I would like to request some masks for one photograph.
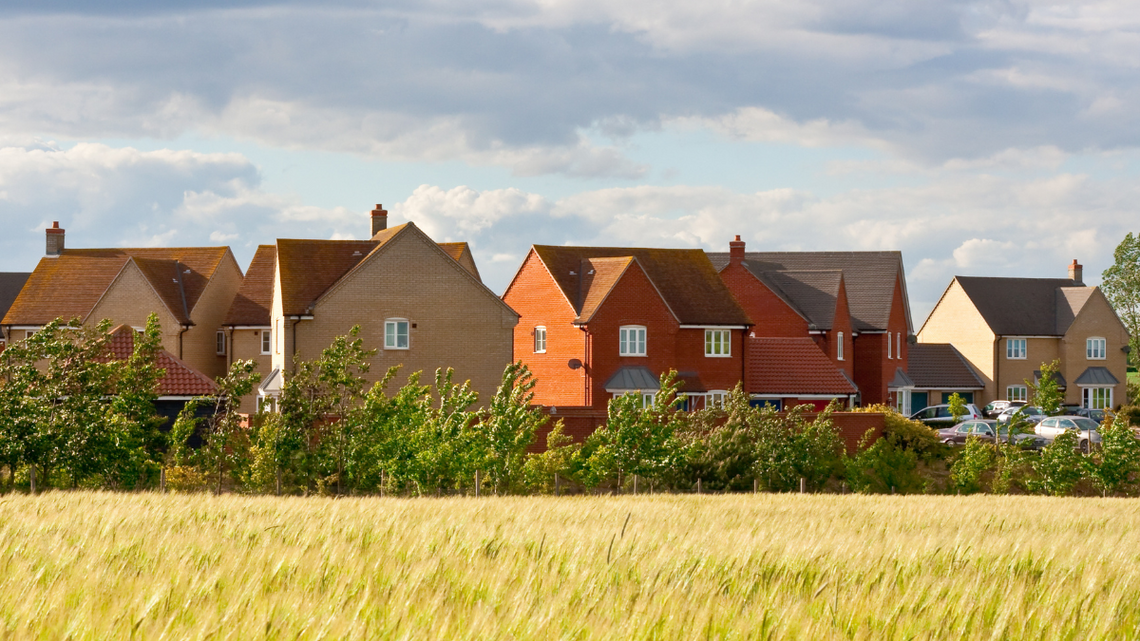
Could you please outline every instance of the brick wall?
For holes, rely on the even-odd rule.
[[[227,370],[227,355],[217,355],[216,342],[216,332],[221,329],[221,325],[242,283],[242,272],[232,254],[228,249],[189,315],[194,324],[183,336],[183,360],[204,374],[212,378],[224,376]]]
[[[1119,405],[1127,402],[1126,392],[1127,358],[1121,348],[1128,344],[1129,334],[1098,287],[1083,307],[1060,342],[1062,365],[1061,371],[1069,384],[1065,394],[1065,402],[1071,404],[1082,404],[1082,390],[1074,381],[1089,367],[1105,367],[1121,382],[1113,389],[1113,405]],[[1086,340],[1091,337],[1097,337],[1106,339],[1106,359],[1088,359],[1086,349]]]
[[[162,330],[162,347],[176,357],[180,355],[179,340],[180,324],[154,290],[152,285],[133,262],[129,262],[113,283],[108,288],[88,317],[87,324],[94,324],[103,319],[111,319],[112,326],[125,325],[136,327],[144,327],[150,313],[157,313]],[[188,362],[191,366],[197,368],[197,364]]]
[[[759,337],[802,337],[808,335],[808,322],[792,309],[740,264],[729,264],[720,273],[722,279],[754,324],[750,331]]]
[[[266,329],[234,329],[231,335],[228,329],[226,334],[230,334],[230,348],[229,362],[240,360],[254,360],[257,364],[257,371],[264,379],[272,372],[272,355],[261,355],[261,333],[270,331]],[[255,389],[252,394],[242,399],[239,411],[243,413],[251,413],[256,412],[256,401],[257,393]]]

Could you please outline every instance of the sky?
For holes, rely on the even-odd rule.
[[[751,250],[901,250],[916,331],[954,275],[1064,277],[1073,258],[1083,263],[1086,283],[1096,284],[1122,237],[1140,226],[1140,5],[1132,2],[798,0],[425,0],[296,2],[213,0],[5,0],[0,13],[0,271],[31,271],[44,252],[44,228],[59,220],[70,247],[229,245],[244,268],[257,245],[283,238],[365,238],[369,211],[379,202],[390,211],[390,224],[412,221],[438,241],[470,241],[484,281],[500,294],[532,244],[576,244],[726,249],[737,233]]]

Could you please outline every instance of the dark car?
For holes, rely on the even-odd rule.
[[[965,421],[955,426],[939,430],[940,440],[946,444],[964,444],[968,438],[972,436],[993,442],[995,431],[1003,442],[1008,441],[1006,425],[999,425],[995,419],[974,419]],[[1014,435],[1014,443],[1026,449],[1038,450],[1048,444],[1048,439],[1035,434],[1021,433]]]
[[[1097,422],[1098,424],[1103,423],[1106,417],[1106,413],[1104,409],[1080,408],[1073,414],[1076,416],[1089,418]]]
[[[1038,423],[1047,416],[1037,407],[1026,405],[1019,406],[1011,406],[997,416],[996,420],[1000,423],[1004,424],[1010,421],[1011,416],[1015,415],[1031,423]]]
[[[944,404],[927,407],[914,413],[910,417],[911,420],[919,421],[925,424],[935,426],[952,425],[956,422],[949,410],[949,405]],[[975,404],[965,404],[966,412],[961,418],[968,419],[979,419],[983,418],[981,411]]]

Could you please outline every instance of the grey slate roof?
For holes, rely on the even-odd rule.
[[[16,272],[0,272],[0,320],[4,317],[30,276],[30,273]]]
[[[660,386],[659,380],[646,366],[626,366],[618,369],[606,382],[604,388],[608,392],[617,392],[647,390],[657,390]]]
[[[1067,382],[1063,375],[1059,371],[1053,373],[1053,378],[1057,383],[1060,390],[1065,390],[1067,387]],[[1041,370],[1033,370],[1034,379],[1033,381],[1034,385],[1039,385],[1041,378]]]
[[[907,373],[914,382],[915,387],[933,389],[984,389],[985,384],[957,349],[947,343],[919,343],[908,346]]]
[[[837,300],[841,283],[843,282],[842,271],[836,270],[802,271],[755,271],[754,266],[746,261],[743,265],[771,290],[801,316],[821,330],[830,330],[833,325]]]
[[[897,368],[894,377],[888,385],[888,390],[895,390],[915,386],[915,382],[904,372],[902,368]]]
[[[1080,286],[1070,279],[984,277],[956,276],[957,281],[991,329],[996,335],[1062,336],[1095,288]]]
[[[887,330],[896,281],[901,281],[908,330],[913,331],[905,282],[901,251],[804,251],[800,252],[745,252],[745,260],[751,272],[785,271],[839,270],[843,273],[850,313],[857,331]],[[710,252],[708,256],[719,272],[729,263],[728,252]]]
[[[1075,384],[1080,385],[1102,385],[1107,386],[1120,384],[1118,380],[1106,367],[1089,367],[1076,379]]]

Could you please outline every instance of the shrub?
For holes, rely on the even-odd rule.
[[[1053,442],[1044,448],[1039,457],[1033,464],[1033,468],[1039,478],[1029,480],[1028,485],[1031,490],[1056,496],[1069,495],[1075,486],[1084,478],[1086,462],[1084,456],[1078,452],[1078,434],[1073,431],[1066,431],[1056,437]]]
[[[846,472],[847,480],[853,491],[867,494],[896,492],[904,494],[921,492],[925,485],[926,480],[918,471],[918,456],[916,452],[901,445],[901,439],[888,435],[873,440],[875,430],[868,430],[860,442],[858,454],[846,460]]]
[[[995,461],[994,447],[991,443],[972,436],[967,439],[966,444],[952,466],[950,472],[951,487],[959,493],[970,494],[982,491],[982,476],[991,468]]]
[[[1089,474],[1098,487],[1107,493],[1115,494],[1119,493],[1134,494],[1136,489],[1137,476],[1140,475],[1140,443],[1126,420],[1118,416],[1113,420],[1107,421],[1100,431],[1102,439],[1101,447],[1096,450],[1092,456]]]

